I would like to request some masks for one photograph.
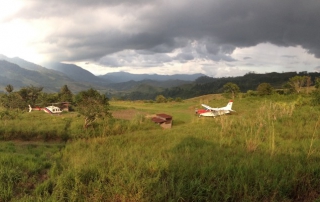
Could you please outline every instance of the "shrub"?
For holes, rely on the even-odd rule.
[[[312,92],[311,96],[312,98],[311,103],[314,105],[320,105],[320,89],[318,88]]]
[[[257,93],[260,95],[271,95],[273,92],[273,86],[272,88],[271,84],[267,83],[261,83],[257,88]]]
[[[158,95],[156,98],[156,102],[159,103],[163,103],[167,102],[167,99],[162,95]]]
[[[257,94],[257,92],[252,90],[248,90],[246,94],[249,96],[256,96]]]

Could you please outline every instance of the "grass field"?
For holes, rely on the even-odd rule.
[[[59,151],[61,151],[65,144],[57,143],[25,142],[17,141],[10,141],[0,143],[0,187],[0,201],[9,201],[12,199],[16,199],[23,198],[32,194],[39,184],[45,182],[48,178],[48,173],[53,164],[59,157]]]
[[[0,201],[315,201],[320,199],[320,159],[319,120],[320,106],[310,106],[308,96],[286,96],[276,95],[269,97],[245,97],[235,99],[233,107],[236,113],[215,118],[195,116],[195,108],[200,108],[202,102],[216,108],[225,106],[229,100],[218,95],[208,95],[180,102],[154,103],[114,101],[110,103],[115,119],[102,121],[84,132],[82,128],[82,117],[74,113],[51,116],[45,114],[34,113],[30,125],[30,114],[25,113],[14,119],[2,121],[0,150],[1,154],[1,180]],[[173,128],[165,130],[150,121],[147,117],[159,113],[166,113],[173,116]],[[22,122],[27,130],[15,129],[18,125],[17,121]],[[17,131],[22,131],[27,134],[22,139]],[[47,128],[52,136],[44,136]],[[15,134],[10,136],[10,131]]]

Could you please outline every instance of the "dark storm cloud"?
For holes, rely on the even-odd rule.
[[[184,62],[189,60],[193,60],[194,58],[194,56],[190,53],[179,53],[174,59],[181,61],[179,62]]]
[[[60,17],[62,25],[64,18],[71,20],[78,26],[76,30],[73,26],[61,33],[53,33],[47,38],[61,49],[61,53],[57,53],[54,57],[63,60],[76,60],[91,59],[96,60],[106,55],[125,50],[136,50],[146,54],[163,53],[170,53],[177,49],[183,49],[196,42],[194,49],[196,53],[192,55],[188,52],[179,56],[181,58],[190,59],[194,57],[204,58],[216,61],[222,60],[234,61],[229,55],[238,47],[248,47],[267,42],[280,46],[300,46],[320,58],[320,0],[314,0],[201,0],[197,1],[189,0],[182,1],[144,0],[105,0],[51,0],[47,1],[35,0],[17,14],[22,18],[41,18]],[[100,9],[108,9],[120,18],[119,25],[124,27],[109,26],[108,21],[101,16],[97,17],[91,14]],[[130,16],[130,21],[126,20],[125,16]],[[81,34],[81,30],[86,30],[85,34]],[[170,61],[167,57],[164,61]],[[80,23],[85,19],[85,23]]]
[[[102,57],[99,61],[98,60],[99,64],[103,64],[104,66],[113,67],[118,67],[123,66],[119,63],[121,62],[116,58],[108,56],[104,56],[106,57]]]

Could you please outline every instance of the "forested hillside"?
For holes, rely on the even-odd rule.
[[[320,73],[314,72],[287,72],[281,73],[271,72],[273,73],[259,74],[253,73],[249,73],[243,76],[235,77],[226,77],[218,78],[208,77],[204,76],[197,79],[192,83],[170,88],[166,88],[162,91],[158,91],[142,92],[136,91],[129,93],[125,94],[121,94],[115,95],[120,97],[122,99],[139,100],[150,99],[154,99],[157,95],[161,94],[166,97],[176,98],[179,97],[185,99],[202,95],[208,94],[223,93],[223,87],[226,83],[231,82],[239,86],[241,92],[246,92],[249,90],[256,90],[260,83],[269,83],[273,88],[277,89],[281,89],[288,82],[290,78],[297,76],[309,76],[311,79],[311,84],[313,84],[316,77],[320,77]]]
[[[126,72],[112,72],[104,75],[100,75],[99,78],[102,78],[113,83],[121,83],[131,81],[139,81],[148,80],[161,81],[174,80],[193,81],[198,78],[206,75],[200,73],[196,74],[179,74],[169,75],[149,74],[133,74]]]

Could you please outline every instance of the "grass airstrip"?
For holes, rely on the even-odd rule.
[[[0,201],[315,201],[320,199],[320,139],[320,106],[310,106],[308,95],[275,95],[267,97],[243,97],[234,99],[233,109],[236,113],[215,118],[209,117],[196,117],[194,108],[200,108],[202,103],[215,107],[225,106],[229,99],[216,95],[207,95],[179,102],[157,103],[146,103],[142,101],[109,101],[114,118],[101,120],[85,131],[82,126],[84,118],[75,112],[64,113],[59,116],[53,116],[40,112],[9,112],[1,111],[0,136]],[[171,129],[163,129],[149,120],[151,115],[164,112],[173,116],[173,125]]]

